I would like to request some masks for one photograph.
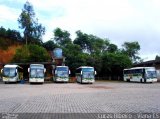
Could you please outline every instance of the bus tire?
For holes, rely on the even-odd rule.
[[[140,83],[142,83],[142,79],[140,79]]]
[[[144,79],[144,83],[146,83],[146,79]]]

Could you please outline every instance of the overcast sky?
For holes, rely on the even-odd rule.
[[[46,41],[53,37],[53,30],[58,27],[62,29],[70,32],[72,36],[70,37],[75,38],[75,31],[80,30],[85,33],[92,34],[102,38],[107,38],[113,43],[120,47],[126,41],[138,41],[141,47],[140,55],[145,61],[154,59],[156,55],[160,55],[160,0],[28,0],[33,6],[36,16],[42,24],[46,29],[46,33],[42,41]],[[26,0],[0,0],[0,25],[7,29],[9,28],[19,30],[17,20],[19,16],[22,11],[23,5],[25,4]]]

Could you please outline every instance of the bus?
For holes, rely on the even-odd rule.
[[[44,83],[44,81],[46,69],[45,69],[43,64],[30,64],[30,67],[28,68],[29,76],[29,83]]]
[[[138,82],[145,82],[143,83],[148,82],[157,82],[157,75],[155,67],[133,67],[135,68],[124,69],[123,71],[124,81],[126,81],[131,82],[129,81]]]
[[[94,67],[84,66],[82,66],[76,69],[76,78],[78,83],[91,83],[95,82],[95,75],[97,74],[95,70],[94,71]]]
[[[23,71],[22,73],[23,68],[17,65],[8,64],[4,66],[2,70],[1,68],[2,78],[3,82],[6,83],[13,82],[17,82],[23,80]]]
[[[53,79],[54,82],[69,82],[69,77],[70,71],[68,67],[69,66],[56,66],[52,73],[53,73],[54,76]]]

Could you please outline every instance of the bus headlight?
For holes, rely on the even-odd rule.
[[[4,77],[3,76],[3,81],[8,81],[8,78]]]

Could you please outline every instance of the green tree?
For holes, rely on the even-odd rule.
[[[44,43],[43,42],[43,47],[47,49],[48,51],[52,51],[53,50],[57,47],[59,47],[51,40],[48,41]]]
[[[106,75],[122,75],[122,72],[124,68],[131,67],[132,63],[129,57],[126,55],[122,53],[105,53],[104,55],[103,53],[102,60],[102,67],[103,65],[101,75],[105,76]]]
[[[82,53],[81,50],[80,46],[75,44],[69,44],[64,48],[63,49],[63,54],[66,58],[66,60],[65,64],[68,65],[71,71],[73,77],[75,74],[76,67],[77,69],[79,66],[83,66],[86,65],[86,61],[87,57],[88,54]]]
[[[68,44],[71,44],[72,42],[70,37],[70,33],[67,31],[63,30],[59,28],[56,28],[54,31],[54,38],[53,38],[56,44],[62,47],[64,47]]]
[[[4,50],[8,49],[9,46],[13,45],[19,43],[17,44],[22,43],[23,39],[18,31],[9,29],[8,30],[4,29],[6,28],[0,27],[0,48]]]
[[[42,62],[49,61],[50,59],[49,55],[45,48],[41,47],[42,46],[34,45],[30,44],[30,45],[25,46],[18,49],[17,49],[12,61],[13,62],[25,62],[23,63],[28,62]]]
[[[156,55],[155,60],[160,61],[160,56]]]
[[[18,31],[9,29],[6,31],[7,38],[11,39],[13,43],[16,42],[23,41],[23,39]]]
[[[76,34],[77,36],[75,40],[74,39],[74,44],[76,44],[80,46],[82,51],[84,52],[89,51],[89,46],[88,48],[89,44],[88,35],[80,31],[77,31]]]
[[[74,39],[74,44],[76,44],[80,46],[82,51],[85,52],[89,53],[90,54],[98,54],[102,52],[106,49],[107,46],[109,41],[106,39],[102,39],[98,37],[93,35],[89,35],[80,31],[78,31],[76,32],[77,36],[75,40]]]
[[[1,26],[0,29],[0,37],[6,37],[6,29]]]
[[[138,42],[123,42],[125,43],[121,46],[123,47],[122,52],[129,56],[131,59],[133,63],[134,61],[134,63],[139,61],[140,59],[141,58],[137,55],[139,54],[138,51],[140,50],[140,46]]]
[[[117,45],[113,44],[109,44],[107,50],[108,52],[113,53],[117,51],[118,51],[118,49]]]
[[[45,33],[45,29],[42,25],[38,23],[38,19],[36,18],[35,17],[35,13],[32,5],[27,1],[24,5],[24,9],[23,7],[22,12],[20,15],[18,19],[18,22],[20,26],[18,26],[22,29],[24,29],[24,38],[26,41],[26,45],[29,41],[29,43],[42,43],[42,37]]]

